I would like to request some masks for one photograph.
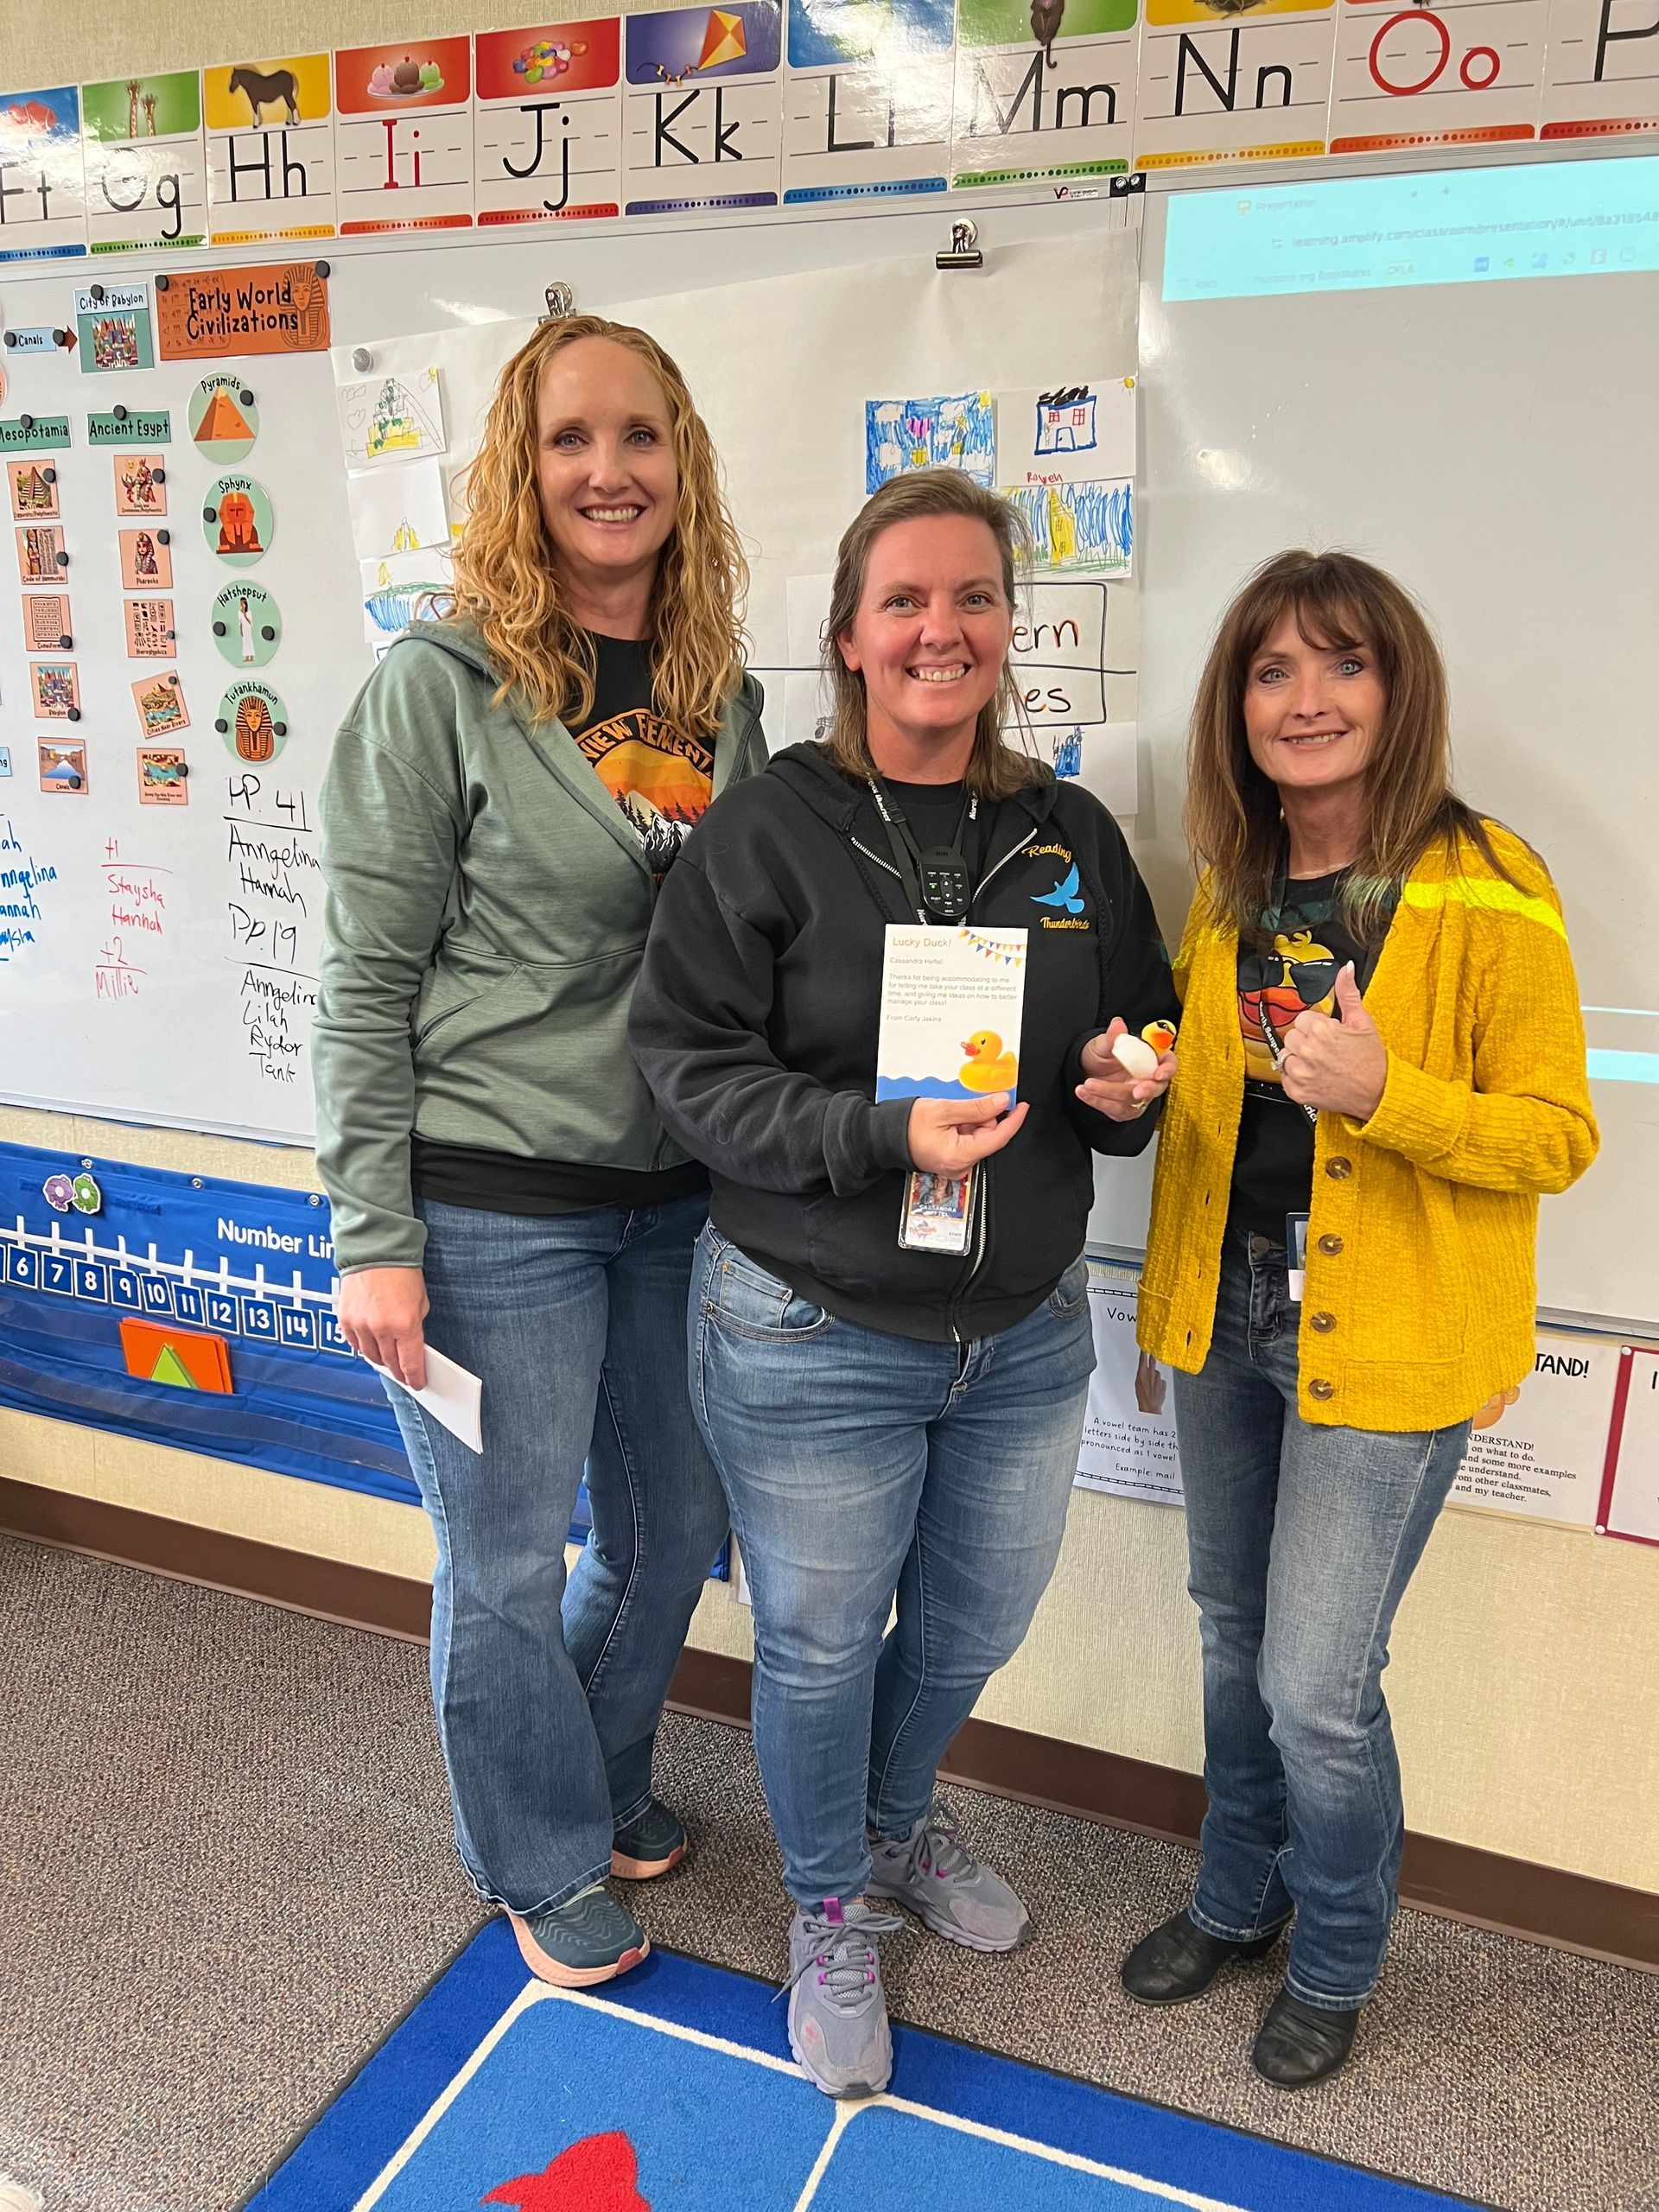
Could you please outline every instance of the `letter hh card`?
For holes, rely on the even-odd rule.
[[[1017,1096],[1028,932],[1024,929],[937,928],[890,925],[887,929],[877,1071],[877,1099],[939,1098],[965,1101],[1002,1093]]]

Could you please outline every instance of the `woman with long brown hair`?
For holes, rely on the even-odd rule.
[[[341,1326],[355,1348],[382,1368],[436,1538],[431,1679],[462,1859],[482,1897],[505,1908],[532,1970],[565,1986],[601,1982],[645,1956],[645,1933],[606,1882],[664,1872],[684,1854],[682,1824],[652,1793],[653,1736],[691,1612],[726,1529],[724,1502],[690,1412],[678,1344],[708,1179],[665,1131],[625,1045],[628,1006],[659,887],[712,795],[762,764],[759,690],[741,664],[740,602],[747,577],[707,431],[676,365],[644,332],[588,317],[543,323],[503,369],[469,485],[451,609],[398,640],[358,697],[337,739],[323,794],[326,941],[314,1039],[320,1171],[333,1203]],[[425,1382],[427,1341],[482,1379],[482,1454],[474,1454],[409,1395]],[[585,1461],[593,1531],[566,1586],[563,1551]]]
[[[794,746],[714,807],[668,887],[634,1003],[632,1044],[671,1128],[710,1167],[714,1194],[690,1306],[693,1397],[727,1491],[753,1599],[755,1745],[793,1902],[789,2038],[810,2080],[836,2096],[883,2088],[893,2059],[874,1939],[899,1924],[862,1898],[900,1901],[944,1938],[990,1954],[1024,1940],[1025,1905],[933,1807],[937,1766],[990,1675],[1018,1649],[1056,1561],[1073,1479],[1094,1352],[1083,1239],[1094,1189],[1092,1154],[1141,1151],[1174,1062],[1138,1043],[1125,1066],[1119,1040],[1174,1011],[1168,966],[1151,905],[1120,829],[1096,799],[1010,742],[1019,518],[1007,502],[954,472],[900,476],[869,499],[840,543],[824,649],[836,707],[827,742]],[[1023,957],[1023,1020],[1016,1045],[963,1015],[959,1075],[878,1084],[877,1052],[888,944],[927,931],[981,958]]]
[[[1230,1961],[1266,1955],[1294,1916],[1284,1980],[1253,2045],[1256,2069],[1287,2088],[1314,2083],[1344,2062],[1383,1961],[1404,1830],[1400,1775],[1382,1682],[1393,1617],[1463,1458],[1471,1418],[1533,1367],[1537,1199],[1573,1182],[1596,1152],[1579,1000],[1559,902],[1543,861],[1518,836],[1468,807],[1452,787],[1446,671],[1422,613],[1394,579],[1354,556],[1287,552],[1264,564],[1229,607],[1204,669],[1191,728],[1186,829],[1201,877],[1178,959],[1182,1070],[1161,1133],[1139,1323],[1144,1351],[1173,1367],[1193,1594],[1201,1611],[1208,1808],[1195,1897],[1129,1953],[1122,1976],[1130,1995],[1158,2005],[1197,1998]]]

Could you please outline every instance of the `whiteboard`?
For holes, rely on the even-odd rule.
[[[1211,631],[1231,594],[1255,563],[1287,545],[1345,546],[1382,563],[1418,593],[1440,632],[1450,675],[1457,772],[1465,796],[1537,846],[1562,892],[1593,1062],[1657,1072],[1659,975],[1659,718],[1651,662],[1659,596],[1659,442],[1652,379],[1659,275],[1643,273],[1164,304],[1161,281],[1168,200],[1147,202],[1142,256],[1143,789],[1136,851],[1167,927],[1178,926],[1190,880],[1179,832],[1184,721]],[[1659,1085],[1649,1079],[1593,1081],[1604,1149],[1585,1179],[1541,1206],[1540,1297],[1546,1308],[1653,1325],[1659,1317]],[[1104,1243],[1135,1248],[1143,1241],[1148,1167],[1133,1176],[1102,1173],[1096,1226]]]
[[[10,386],[0,413],[69,414],[75,442],[56,455],[82,719],[73,727],[34,720],[17,587],[0,582],[0,727],[13,773],[0,784],[0,876],[26,877],[28,944],[0,944],[0,1095],[14,1102],[257,1137],[305,1140],[313,1128],[306,1037],[315,990],[321,912],[315,801],[333,735],[374,659],[364,628],[334,391],[364,343],[378,372],[442,360],[451,448],[446,474],[472,449],[497,367],[531,327],[555,276],[573,284],[579,307],[659,324],[709,417],[756,571],[750,620],[755,665],[773,672],[768,732],[784,736],[789,577],[823,571],[861,498],[865,398],[963,387],[977,377],[1022,386],[1133,365],[1137,203],[1100,201],[999,210],[983,270],[941,273],[933,265],[949,228],[938,213],[515,242],[327,247],[333,353],[163,365],[118,376],[83,376],[72,356],[3,356]],[[111,455],[86,444],[86,415],[116,404],[172,413],[167,483],[177,658],[133,663],[124,636]],[[237,467],[268,490],[276,521],[269,551],[249,569],[226,570],[204,535],[200,502],[218,471],[191,448],[185,409],[199,378],[235,365],[257,399],[259,435]],[[281,645],[256,676],[282,697],[289,734],[278,757],[254,768],[233,758],[213,727],[226,688],[237,678],[210,632],[214,594],[244,578],[270,593],[282,612]],[[176,667],[188,708],[188,805],[138,804],[134,677]],[[8,327],[66,322],[73,280],[59,276],[4,283]],[[37,785],[35,745],[41,736],[86,744],[86,792],[48,794]],[[1123,721],[1134,706],[1102,696],[1097,713]],[[1080,300],[1071,296],[1084,269],[1096,280]]]
[[[1644,645],[1659,598],[1659,487],[1646,368],[1659,310],[1656,276],[1162,305],[1160,287],[1166,202],[1147,198],[1141,252],[1141,691],[1135,845],[1168,931],[1179,929],[1189,882],[1178,827],[1185,709],[1213,621],[1252,563],[1288,543],[1346,543],[1386,563],[1421,592],[1443,630],[1452,678],[1459,770],[1467,793],[1538,843],[1562,887],[1586,1007],[1639,1010],[1588,1015],[1592,1043],[1609,1051],[1655,1050],[1659,894],[1649,859],[1658,773]],[[823,565],[860,487],[798,508],[791,536],[791,422],[773,419],[778,393],[822,436],[821,378],[849,410],[869,359],[887,365],[889,381],[1039,376],[1058,338],[1105,342],[1101,283],[1124,203],[1071,201],[978,209],[986,270],[936,276],[937,212],[452,246],[330,249],[334,341],[388,348],[443,330],[500,352],[556,277],[574,284],[578,307],[663,315],[715,422],[734,485],[760,467],[783,496],[760,535],[755,658],[772,668],[792,661],[777,585]],[[0,1092],[12,1099],[208,1129],[302,1139],[311,1130],[308,1079],[266,1073],[285,1046],[234,932],[228,788],[210,727],[226,671],[204,630],[207,602],[222,578],[184,499],[175,540],[181,670],[202,772],[187,810],[125,808],[146,861],[173,866],[168,940],[133,1005],[94,1001],[91,981],[109,933],[99,838],[79,828],[74,801],[36,792],[14,591],[0,601],[0,722],[14,758],[0,817],[57,867],[39,959],[0,969]],[[261,437],[245,466],[271,487],[277,538],[253,575],[280,600],[287,633],[270,670],[296,732],[269,779],[274,836],[302,805],[308,830],[331,734],[367,668],[327,355],[257,364]],[[1578,1189],[1543,1206],[1540,1295],[1548,1310],[1659,1321],[1659,1192],[1651,1169],[1659,1085],[1599,1082],[1605,1154]],[[785,317],[758,331],[722,320],[727,286],[776,291],[884,263],[886,308],[798,345]],[[117,596],[107,457],[77,448],[63,460],[67,541],[106,623]],[[93,772],[130,779],[136,738],[120,639],[77,638]],[[1102,1163],[1096,1239],[1132,1251],[1143,1240],[1151,1161]],[[5,408],[109,405],[114,383],[58,366],[59,396],[14,372]],[[9,323],[62,320],[67,277],[6,283]],[[180,412],[198,371],[178,368],[125,379]],[[315,974],[315,898],[298,922],[295,968]],[[944,321],[918,311],[940,285],[962,287]],[[178,473],[197,491],[211,472],[187,454]]]

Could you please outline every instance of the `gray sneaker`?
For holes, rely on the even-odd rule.
[[[995,1872],[974,1859],[959,1840],[952,1818],[937,1808],[918,1821],[908,1838],[900,1840],[871,1840],[872,1872],[868,1885],[870,1893],[904,1903],[934,1932],[981,1953],[1000,1953],[1017,1948],[1029,1933],[1029,1917],[1021,1899]]]
[[[788,2031],[791,2050],[810,2080],[827,2094],[838,2098],[875,2094],[886,2088],[893,2069],[892,2042],[874,1937],[901,1929],[905,1923],[895,1916],[875,1915],[859,1901],[844,1907],[830,1900],[814,1910],[798,1910],[791,1930]]]

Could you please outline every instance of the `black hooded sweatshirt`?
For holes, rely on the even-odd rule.
[[[981,1164],[977,1221],[969,1251],[957,1256],[899,1248],[910,1100],[874,1101],[886,925],[916,924],[869,789],[836,770],[821,745],[799,744],[773,757],[764,773],[717,798],[687,842],[660,893],[630,1019],[630,1045],[670,1129],[710,1171],[715,1227],[803,1298],[858,1325],[929,1342],[963,1342],[1011,1328],[1044,1300],[1081,1251],[1094,1192],[1090,1152],[1135,1155],[1149,1141],[1156,1115],[1119,1124],[1076,1098],[1082,1047],[1120,1014],[1132,1030],[1178,1012],[1170,969],[1149,898],[1116,821],[1090,793],[1051,774],[990,809],[969,922],[1029,929],[1018,1095],[1030,1103],[1026,1122],[1004,1149]],[[1071,899],[1053,898],[1075,867],[1078,881]]]

